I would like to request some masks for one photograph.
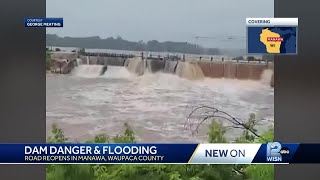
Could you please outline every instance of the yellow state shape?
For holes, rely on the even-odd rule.
[[[267,28],[265,29],[263,29],[261,34],[260,35],[260,40],[266,47],[266,51],[269,53],[280,53],[281,41],[277,42],[268,42],[267,39],[269,37],[280,37],[280,34],[279,34],[271,31]]]

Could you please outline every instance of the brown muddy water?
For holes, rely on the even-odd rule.
[[[136,134],[138,141],[143,142],[206,142],[207,124],[202,125],[198,134],[192,135],[191,130],[184,126],[188,115],[196,106],[209,105],[224,111],[238,118],[247,119],[250,113],[255,113],[258,118],[263,118],[269,120],[259,126],[260,131],[269,127],[274,116],[274,91],[268,84],[269,73],[265,73],[261,81],[252,81],[225,79],[214,79],[206,78],[198,80],[187,80],[193,78],[181,78],[181,74],[188,74],[188,72],[180,71],[180,75],[160,73],[146,73],[142,76],[138,76],[130,72],[124,67],[109,66],[107,71],[103,76],[99,76],[102,66],[96,65],[80,65],[69,75],[60,75],[48,74],[46,78],[46,107],[47,137],[50,133],[51,124],[55,123],[64,130],[66,137],[76,141],[86,140],[99,133],[105,133],[111,136],[121,133],[125,122],[129,123]],[[229,138],[236,136],[241,131],[231,130],[227,133]]]

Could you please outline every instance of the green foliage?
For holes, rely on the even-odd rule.
[[[262,143],[271,142],[274,140],[274,129],[275,128],[271,127],[260,136],[263,138],[258,139],[258,143]]]
[[[113,142],[116,143],[135,143],[135,138],[134,133],[130,126],[126,123],[123,125],[125,126],[125,130],[123,134],[121,135],[117,135],[117,136],[113,138]]]
[[[234,180],[243,179],[258,180],[256,179],[266,180],[273,179],[274,171],[272,165],[187,165],[157,164],[158,165],[120,164],[112,165],[114,164],[79,165],[73,164],[75,165],[47,165],[47,180],[120,180],[132,179],[135,180],[203,180]],[[126,122],[124,125],[124,132],[114,137],[109,137],[104,134],[98,134],[93,139],[87,142],[94,143],[135,143],[136,141],[135,135],[131,127]],[[208,139],[210,143],[228,143],[225,137],[226,129],[222,124],[217,121],[213,120],[209,127]],[[244,130],[241,137],[237,138],[235,142],[246,142],[244,143],[257,142],[262,143],[266,141],[273,141],[273,128],[271,128],[260,136],[263,138],[256,138],[249,132],[251,131]],[[63,131],[54,124],[52,126],[52,132],[47,141],[51,143],[63,143],[68,142],[68,139],[64,136]],[[255,131],[254,129],[256,124],[255,115],[251,114],[245,125]]]
[[[76,165],[56,165],[49,170],[49,172],[47,168],[47,180],[93,180],[94,178],[94,172],[90,165],[87,165],[83,164],[79,165],[75,164]]]
[[[85,53],[85,48],[81,48],[79,51],[79,54],[82,55]]]
[[[248,179],[257,180],[255,179],[264,180],[273,180],[274,178],[274,166],[272,165],[266,165],[262,164],[264,165],[250,165],[247,167],[246,167],[245,171]]]
[[[246,128],[245,130],[244,128],[242,135],[240,137],[236,138],[235,142],[240,143],[249,143],[254,142],[255,138],[256,138],[254,134],[252,134],[252,132],[251,131],[252,131],[256,133],[258,131],[255,129],[256,123],[256,118],[255,114],[251,113],[249,116],[249,117],[248,121],[244,123],[244,125]],[[252,130],[250,131],[249,130],[249,129]]]
[[[46,51],[46,69],[49,70],[52,64],[52,61],[51,56],[49,52],[50,51]]]
[[[64,133],[62,129],[58,128],[59,127],[55,124],[52,124],[52,132],[51,130],[52,135],[50,137],[49,135],[48,142],[51,143],[65,143],[69,140],[64,136]]]
[[[221,123],[214,121],[213,121],[209,127],[209,143],[226,143],[226,140],[224,136],[226,132],[225,128]]]

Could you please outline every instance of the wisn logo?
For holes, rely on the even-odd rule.
[[[269,142],[271,143],[267,143],[267,147],[266,158],[267,162],[282,162],[282,155],[288,155],[289,153],[289,149],[287,148],[282,148],[281,144],[278,142]]]

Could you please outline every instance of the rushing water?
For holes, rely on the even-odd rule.
[[[214,79],[188,80],[173,74],[158,73],[154,74],[146,73],[141,77],[131,73],[124,67],[109,66],[107,71],[103,76],[99,76],[101,67],[97,65],[81,65],[75,69],[73,73],[69,75],[58,75],[48,74],[46,91],[47,95],[47,103],[46,107],[47,115],[47,132],[49,132],[52,123],[55,122],[64,130],[66,136],[74,140],[83,140],[91,137],[98,133],[105,133],[112,136],[123,132],[123,123],[128,122],[136,134],[139,141],[144,142],[202,142],[206,140],[207,125],[202,125],[199,134],[192,136],[189,128],[184,126],[187,119],[187,115],[196,107],[202,105],[210,105],[242,119],[247,119],[250,113],[256,113],[258,118],[273,119],[274,102],[273,99],[273,89],[266,83],[258,81],[246,81],[222,79]],[[265,129],[269,124],[261,125],[260,129]],[[231,132],[231,136],[237,132]]]

